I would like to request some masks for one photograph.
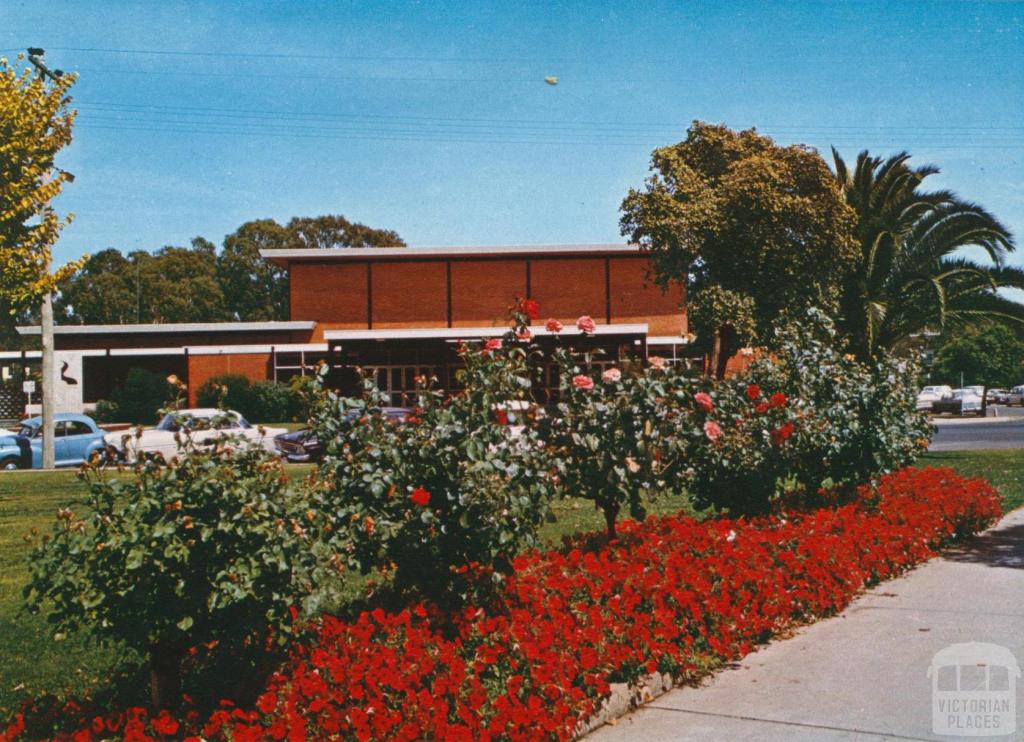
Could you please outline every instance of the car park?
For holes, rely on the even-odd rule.
[[[1012,388],[1007,394],[1005,404],[1008,406],[1016,405],[1020,406],[1024,406],[1024,385],[1020,385]]]
[[[60,412],[55,417],[55,429],[54,444],[55,462],[58,467],[77,466],[89,461],[95,455],[102,455],[105,449],[104,433],[90,416]],[[41,417],[33,417],[22,421],[17,430],[7,434],[0,434],[0,470],[42,468],[42,448],[43,438]]]
[[[1007,399],[1009,394],[1008,390],[997,388],[988,389],[987,396],[988,402],[992,404],[1006,404]]]
[[[954,390],[950,395],[932,403],[932,414],[940,414],[949,413],[962,416],[969,414],[980,415],[982,410],[982,398],[968,388]]]
[[[287,431],[282,428],[269,428],[253,425],[238,413],[210,408],[197,408],[177,411],[166,415],[155,428],[142,429],[141,433],[127,432],[106,434],[106,443],[117,450],[121,459],[131,462],[136,460],[140,455],[158,455],[167,460],[178,454],[178,441],[182,433],[190,433],[194,443],[201,447],[208,447],[221,435],[235,436],[257,443],[270,452],[276,452],[274,437]]]

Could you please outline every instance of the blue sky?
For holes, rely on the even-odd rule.
[[[336,213],[375,226],[393,228],[413,245],[618,242],[618,207],[628,188],[642,184],[652,148],[680,140],[693,118],[759,129],[783,143],[804,142],[825,152],[834,143],[849,161],[865,146],[878,154],[908,149],[916,162],[938,164],[944,172],[932,180],[990,208],[1019,235],[1024,234],[1024,118],[1024,4],[1004,2],[675,2],[485,3],[261,2],[6,2],[0,5],[0,47],[6,55],[30,45],[45,47],[50,65],[81,73],[73,94],[81,115],[73,144],[60,164],[77,176],[59,204],[77,215],[56,249],[61,260],[108,247],[154,249],[202,235],[216,243],[245,220]]]

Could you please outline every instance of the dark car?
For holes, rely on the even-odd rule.
[[[323,455],[324,449],[314,430],[306,428],[277,435],[274,439],[275,446],[282,457],[292,463],[300,463],[318,461]],[[383,407],[383,413],[396,422],[404,422],[411,410],[403,407]],[[352,422],[359,414],[359,410],[350,410],[346,415],[345,422]]]

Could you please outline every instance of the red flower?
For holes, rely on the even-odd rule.
[[[508,413],[504,410],[500,409],[495,411],[495,416],[499,425],[508,425]]]
[[[792,422],[788,422],[779,428],[772,431],[770,434],[772,442],[776,445],[780,445],[790,437],[794,431],[794,426]]]
[[[769,405],[765,402],[761,402],[756,405],[755,410],[758,414],[764,414],[769,409]]]
[[[159,715],[151,720],[151,727],[159,734],[169,736],[176,734],[179,728],[179,724],[166,710],[162,710]]]
[[[537,301],[532,299],[523,299],[520,306],[522,312],[531,320],[536,320],[539,315],[539,305]]]
[[[547,320],[545,327],[548,332],[557,333],[562,331],[563,327],[562,323],[556,319],[552,318]]]
[[[705,412],[711,412],[714,407],[712,399],[706,392],[700,392],[694,395],[694,401],[701,410]]]
[[[713,421],[705,421],[703,428],[705,434],[709,440],[714,441],[721,437],[722,431],[719,425]]]
[[[591,390],[594,386],[594,380],[590,377],[582,374],[573,376],[572,383],[575,388],[585,391]]]
[[[528,328],[523,328],[516,332],[516,336],[517,340],[524,342],[531,341],[533,336],[531,332]]]
[[[493,338],[487,340],[484,346],[484,351],[489,352],[503,348],[502,347],[502,340],[498,338]]]
[[[583,315],[577,319],[576,326],[583,334],[594,334],[596,327],[594,320],[589,315]]]
[[[746,394],[749,399],[753,401],[758,399],[761,395],[761,391],[760,387],[756,384],[749,384],[746,389]]]
[[[787,402],[787,398],[786,395],[780,392],[776,392],[770,399],[769,406],[772,408],[780,408],[786,406]]]
[[[410,500],[415,504],[421,507],[426,507],[430,501],[430,493],[425,489],[421,487],[417,487],[410,495]]]

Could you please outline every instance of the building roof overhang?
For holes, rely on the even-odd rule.
[[[171,323],[87,325],[58,325],[54,327],[54,335],[122,335],[164,333],[191,334],[203,333],[246,332],[312,331],[316,325],[315,321],[268,321],[260,322]],[[40,325],[18,326],[16,331],[23,336],[40,336]]]
[[[508,331],[508,327],[486,327],[386,329],[376,330],[325,330],[324,338],[327,342],[376,341],[422,340],[471,341],[501,336]],[[647,336],[648,326],[645,322],[633,324],[611,324],[597,325],[593,334],[598,337],[617,336]],[[555,333],[542,326],[534,326],[529,328],[535,338],[554,336],[577,337],[584,335],[577,327],[565,327],[561,332]]]
[[[640,252],[639,246],[618,244],[573,244],[569,245],[532,245],[433,247],[396,247],[301,249],[260,249],[261,257],[282,267],[297,262],[326,262],[435,259],[440,260],[493,257],[532,257],[633,256]]]

